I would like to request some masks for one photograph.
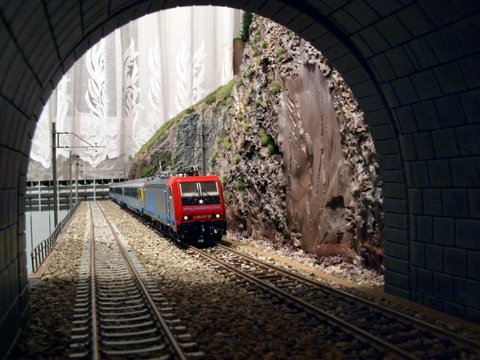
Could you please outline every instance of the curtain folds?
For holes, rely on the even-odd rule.
[[[31,150],[28,180],[51,180],[51,122],[55,120],[58,134],[57,165],[60,179],[69,179],[69,156],[78,155],[83,166],[79,178],[109,178],[124,177],[128,170],[130,159],[161,125],[181,111],[200,100],[233,77],[233,38],[239,34],[241,14],[238,10],[216,7],[188,7],[171,9],[148,15],[117,30],[93,46],[63,77],[45,107],[38,122]]]

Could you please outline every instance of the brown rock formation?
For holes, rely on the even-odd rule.
[[[342,152],[341,133],[342,121],[336,115],[331,95],[328,91],[328,83],[316,66],[304,66],[296,78],[287,77],[284,79],[285,89],[281,97],[279,113],[280,132],[279,137],[280,148],[283,153],[284,165],[288,185],[287,208],[287,221],[291,231],[301,234],[301,245],[307,251],[322,256],[340,253],[348,254],[351,245],[352,235],[346,231],[345,204],[350,204],[350,182],[352,174]]]
[[[251,41],[246,47],[240,77],[236,80],[234,90],[234,108],[225,123],[225,131],[233,139],[238,139],[228,152],[220,150],[220,161],[216,169],[227,178],[226,189],[231,192],[230,211],[233,228],[245,231],[248,236],[267,239],[279,245],[292,244],[318,256],[339,255],[349,261],[364,260],[369,266],[380,268],[382,260],[381,228],[382,224],[381,196],[373,143],[362,114],[353,95],[339,73],[330,67],[326,59],[310,45],[284,28],[258,16],[251,26]],[[242,191],[235,190],[235,179],[240,179],[245,185]],[[262,133],[272,140],[269,148],[262,144]]]

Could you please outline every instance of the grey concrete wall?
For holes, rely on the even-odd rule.
[[[386,291],[474,321],[480,321],[480,197],[479,170],[480,166],[479,67],[480,1],[412,0],[313,0],[309,1],[275,0],[264,1],[250,0],[193,0],[129,1],[89,0],[79,1],[47,0],[14,1],[0,0],[0,248],[0,357],[7,352],[27,318],[27,284],[25,260],[25,181],[31,139],[42,107],[65,71],[91,46],[105,35],[129,21],[151,12],[178,5],[209,4],[244,8],[270,18],[297,32],[324,53],[350,84],[364,111],[378,151],[384,185]]]

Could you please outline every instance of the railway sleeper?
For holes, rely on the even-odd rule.
[[[97,281],[97,285],[100,285],[106,288],[115,289],[119,287],[120,286],[124,287],[127,286],[135,286],[135,282],[131,277],[125,276],[125,280],[119,281],[118,280],[118,279],[111,280],[109,281],[100,279]]]
[[[150,314],[146,314],[148,315],[141,316],[137,316],[121,318],[107,318],[109,319],[100,318],[100,322],[103,323],[111,323],[128,322],[132,322],[144,320],[149,319],[151,318]],[[123,316],[124,314],[119,313],[115,315],[118,316]]]
[[[88,332],[90,327],[88,325],[86,326],[77,326],[72,328],[71,331],[73,333],[77,333],[77,332],[79,333]]]
[[[82,300],[81,302],[76,302],[74,306],[74,312],[75,310],[76,309],[88,309],[90,302],[88,298],[86,301]]]
[[[198,349],[198,344],[195,342],[190,341],[188,342],[180,342],[180,341],[178,342],[182,349],[182,350],[193,349]]]
[[[182,332],[187,330],[186,326],[180,325],[176,326],[169,328],[174,332]]]
[[[131,275],[123,270],[123,271],[113,274],[107,274],[113,276],[109,276],[108,277],[106,273],[97,273],[98,279],[97,281],[100,285],[109,283],[113,283],[117,285],[117,286],[123,283],[129,283],[130,280],[131,282]]]
[[[162,338],[158,336],[154,336],[156,337],[151,337],[147,338],[143,337],[141,339],[129,340],[102,340],[102,344],[107,346],[116,347],[126,346],[137,345],[142,345],[154,343],[158,343]]]
[[[173,319],[172,318],[174,319],[177,318],[177,314],[173,313],[166,313],[162,314],[162,316],[165,320],[172,321],[169,319]]]
[[[163,344],[159,345],[146,348],[141,349],[121,350],[103,350],[104,355],[119,356],[138,355],[146,353],[152,353],[164,350],[167,348],[166,344]]]
[[[201,358],[205,357],[205,354],[203,352],[199,351],[194,351],[196,352],[189,352],[184,355],[186,355],[188,359],[195,358]]]
[[[105,292],[102,290],[98,290],[99,296],[98,295],[97,298],[99,300],[109,301],[122,300],[128,300],[137,298],[141,295],[138,290],[134,289],[133,291],[127,291],[109,292]]]
[[[90,351],[89,350],[87,351],[80,352],[70,353],[69,358],[74,359],[83,359],[88,357]]]
[[[106,305],[113,305],[111,306],[119,305],[125,303],[125,304],[132,303],[143,303],[143,299],[138,294],[137,296],[127,297],[121,298],[123,297],[116,297],[104,298],[96,297],[99,302],[100,306]]]
[[[90,308],[85,308],[87,309],[75,309],[74,312],[73,317],[75,320],[73,321],[81,321],[84,319],[89,319],[90,317],[90,312],[89,314]]]
[[[119,287],[119,286],[110,287],[104,286],[98,286],[97,284],[97,291],[112,293],[113,294],[130,292],[134,292],[138,291],[138,289],[133,283],[132,285]]]
[[[175,335],[175,338],[180,341],[191,341],[193,338],[191,334],[187,333],[185,333],[181,334]]]
[[[106,274],[98,274],[97,282],[97,286],[104,287],[112,289],[121,288],[129,286],[135,285],[136,283],[127,269],[122,269],[122,272],[116,272],[110,276]]]
[[[83,289],[84,288],[80,289],[77,288],[76,294],[76,298],[78,298],[85,297],[90,295],[90,287]]]
[[[157,328],[151,328],[147,329],[138,331],[124,332],[118,333],[120,332],[102,332],[102,337],[111,338],[135,336],[142,336],[150,334],[155,333],[157,332]]]
[[[136,324],[116,325],[102,325],[101,323],[100,328],[103,330],[118,330],[136,328],[146,327],[150,327],[154,326],[154,322],[152,321],[147,321],[149,322],[145,322]]]
[[[86,314],[79,319],[73,320],[72,323],[74,325],[82,325],[89,322],[90,320],[90,318],[88,314]],[[74,316],[75,318],[75,315]]]
[[[148,309],[144,308],[139,308],[141,309],[128,311],[123,312],[119,311],[112,312],[106,311],[101,311],[101,310],[98,312],[100,316],[107,316],[105,317],[111,316],[115,316],[119,315],[120,312],[122,316],[138,315],[139,314],[148,312]]]
[[[71,340],[76,341],[83,341],[88,342],[90,335],[87,331],[86,333],[75,335],[71,335]]]
[[[137,308],[144,308],[145,304],[142,302],[136,302],[138,303],[132,305],[118,306],[118,304],[116,304],[112,303],[113,306],[107,306],[104,304],[102,304],[102,311],[112,311],[116,312],[125,310],[129,310]]]
[[[90,342],[89,340],[87,341],[72,343],[70,346],[70,348],[72,352],[78,352],[86,350],[90,350]]]
[[[151,295],[152,299],[153,300],[157,307],[167,307],[172,305],[174,303],[169,303],[163,296],[159,297],[158,297],[154,295],[152,297]]]

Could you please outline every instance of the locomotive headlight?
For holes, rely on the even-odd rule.
[[[182,218],[185,220],[188,220],[189,217],[186,215]]]
[[[202,200],[201,198],[199,201],[199,204],[203,204],[204,202],[203,198]]]
[[[217,218],[220,218],[222,216],[219,214],[215,214],[216,219]]]

